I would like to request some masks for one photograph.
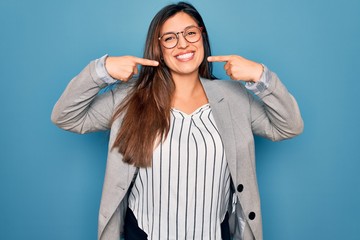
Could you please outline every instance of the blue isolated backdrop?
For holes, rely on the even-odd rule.
[[[214,55],[237,54],[263,63],[276,72],[298,101],[305,123],[305,130],[302,135],[292,140],[275,143],[257,138],[257,168],[263,209],[264,235],[266,240],[342,239],[353,240],[359,239],[360,191],[359,171],[360,167],[359,134],[360,112],[358,96],[360,87],[359,71],[360,35],[360,1],[356,0],[264,0],[260,1],[240,0],[208,1],[189,1],[194,4],[203,16],[208,28]],[[155,13],[170,1],[78,0],[53,1],[49,0],[1,0],[0,5],[1,38],[0,43],[0,67],[2,90],[0,97],[1,110],[0,157],[0,239],[21,240],[28,239],[74,240],[97,239],[97,217],[106,160],[107,133],[95,133],[82,136],[60,130],[50,122],[52,107],[69,81],[90,61],[105,54],[142,56],[145,37],[148,25]],[[222,64],[216,63],[215,74],[221,78],[226,78]]]

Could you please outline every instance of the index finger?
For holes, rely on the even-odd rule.
[[[231,56],[209,56],[207,60],[210,62],[226,62],[230,60]]]
[[[145,66],[158,66],[159,64],[159,62],[154,60],[147,59],[143,58],[135,57],[134,58],[135,63]]]

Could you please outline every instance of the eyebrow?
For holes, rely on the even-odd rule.
[[[174,33],[178,33],[180,32],[171,31],[167,32],[160,34],[160,36],[162,36],[166,34]],[[194,25],[190,25],[186,27],[182,30],[182,31],[190,27],[198,27]]]

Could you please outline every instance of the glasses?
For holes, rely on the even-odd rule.
[[[178,43],[179,38],[179,34],[181,33],[186,41],[190,43],[194,43],[200,40],[202,31],[203,29],[202,27],[191,26],[187,27],[186,27],[183,31],[175,33],[176,32],[169,32],[165,33],[161,36],[158,38],[163,46],[168,49],[174,48]]]

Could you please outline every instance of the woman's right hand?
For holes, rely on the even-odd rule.
[[[136,57],[132,56],[110,56],[106,58],[105,63],[105,67],[107,71],[112,78],[117,79],[123,81],[127,81],[133,77],[133,75],[139,74],[138,73],[138,65],[148,66],[152,66],[155,67],[159,65],[158,61],[141,58]]]

